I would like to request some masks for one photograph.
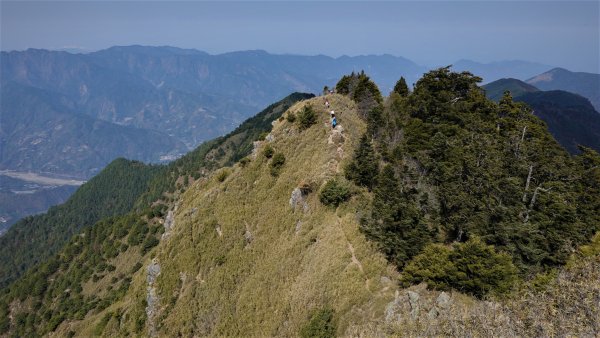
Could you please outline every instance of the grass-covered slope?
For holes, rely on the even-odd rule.
[[[26,217],[12,226],[7,233],[0,238],[0,289],[6,286],[30,268],[44,261],[60,250],[70,237],[103,218],[127,213],[131,209],[138,198],[148,187],[148,183],[153,175],[157,174],[158,166],[148,166],[140,162],[117,159],[110,164],[98,175],[80,187],[64,204],[50,208],[47,213],[41,215]]]
[[[214,170],[226,165],[230,165],[251,153],[254,141],[264,136],[272,127],[271,123],[278,118],[291,106],[298,101],[315,97],[311,94],[301,93],[292,93],[281,100],[272,104],[256,115],[243,123],[233,131],[226,135],[204,143],[194,150],[181,158],[164,167],[162,173],[153,179],[148,190],[137,202],[138,208],[144,208],[157,200],[172,196],[174,192],[180,190],[190,182],[207,175]]]
[[[277,121],[270,136],[258,146],[256,157],[251,156],[232,167],[220,169],[210,179],[197,182],[184,192],[176,206],[173,226],[155,250],[152,261],[146,259],[143,272],[135,275],[128,295],[105,311],[69,326],[82,336],[93,334],[93,328],[104,325],[103,335],[124,335],[133,330],[140,315],[151,314],[145,318],[144,332],[161,336],[205,336],[210,335],[239,336],[293,336],[310,331],[311,315],[333,313],[331,325],[336,333],[342,334],[352,326],[367,323],[374,318],[383,316],[386,304],[393,299],[396,274],[360,233],[356,213],[366,192],[358,188],[350,202],[337,209],[319,203],[319,189],[327,181],[338,176],[365,128],[364,122],[358,118],[353,101],[340,96],[330,97],[344,131],[332,131],[320,97],[292,106],[288,114],[298,115],[304,105],[312,105],[317,114],[317,123],[300,132],[297,122]],[[285,158],[284,164],[274,173],[271,169],[278,153]],[[110,317],[107,323],[101,322],[107,312],[118,313],[118,318]],[[263,153],[268,146],[275,150],[270,160]],[[289,199],[300,185],[305,193],[298,189],[292,204]]]

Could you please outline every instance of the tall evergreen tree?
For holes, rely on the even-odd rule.
[[[361,138],[357,149],[354,155],[353,160],[345,170],[346,177],[358,185],[364,186],[371,190],[375,183],[378,173],[378,165],[374,150],[370,140],[367,134],[364,134]]]
[[[394,87],[393,91],[397,93],[403,97],[405,97],[409,95],[409,89],[403,76],[397,82]]]
[[[406,264],[408,260],[418,254],[424,246],[430,242],[430,232],[425,224],[421,222],[417,204],[408,193],[404,192],[392,166],[388,164],[383,169],[377,178],[377,183],[374,189],[374,196],[371,208],[371,218],[363,221],[362,228],[368,237],[378,242],[388,258],[400,267]]]

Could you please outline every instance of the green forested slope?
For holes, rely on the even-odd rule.
[[[147,189],[150,178],[158,172],[158,166],[148,166],[140,162],[117,159],[110,164],[98,175],[83,185],[63,204],[52,208],[45,214],[27,217],[13,225],[5,235],[0,238],[0,288],[5,287],[31,267],[43,262],[55,253],[75,234],[103,218],[126,213],[130,210],[140,195]]]

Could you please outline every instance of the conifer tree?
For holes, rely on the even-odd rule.
[[[367,133],[373,137],[378,138],[379,131],[383,124],[383,108],[380,104],[369,111],[367,115]]]
[[[346,177],[357,184],[372,189],[378,174],[378,164],[375,155],[375,153],[370,140],[366,133],[361,138],[353,160],[345,170]]]
[[[379,243],[384,252],[389,259],[400,267],[407,263],[409,259],[418,254],[421,250],[430,240],[430,232],[425,224],[420,222],[420,217],[416,203],[408,194],[402,192],[401,186],[392,166],[387,164],[378,176],[376,185],[374,189],[374,197],[371,209],[371,218],[363,222],[363,229],[367,236]]]
[[[403,97],[405,97],[409,95],[409,89],[403,76],[397,82],[394,87],[393,91],[397,93]]]

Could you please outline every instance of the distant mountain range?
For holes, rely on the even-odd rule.
[[[514,100],[526,103],[533,109],[533,113],[544,121],[548,126],[549,131],[560,144],[571,153],[579,153],[578,145],[583,145],[594,149],[600,152],[600,115],[594,108],[588,98],[562,90],[542,91],[532,85],[516,79],[500,79],[484,86],[488,98],[498,101],[506,90],[510,91]]]
[[[600,111],[600,74],[587,73],[583,72],[572,72],[562,68],[556,68],[528,79],[526,82],[542,90],[563,90],[578,94],[589,99],[596,111]]]
[[[3,122],[0,132],[3,150],[0,156],[0,168],[18,170],[41,170],[89,178],[111,160],[119,156],[153,162],[181,153],[196,146],[203,141],[225,134],[264,106],[294,91],[321,92],[324,85],[332,85],[342,74],[363,69],[373,75],[389,91],[401,75],[409,80],[418,78],[426,69],[406,59],[388,55],[332,58],[324,56],[271,55],[263,51],[251,51],[212,55],[200,51],[166,47],[129,46],[111,48],[88,54],[72,54],[65,52],[30,49],[24,52],[1,52],[1,87],[3,100],[1,114]],[[80,141],[82,134],[88,135],[91,130],[97,131],[95,136]]]

